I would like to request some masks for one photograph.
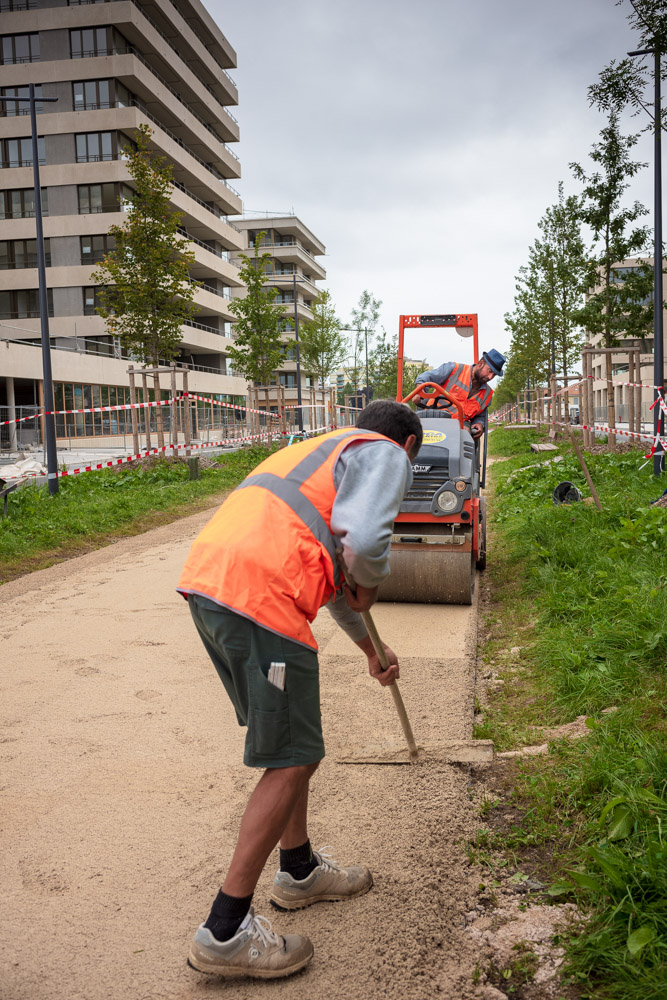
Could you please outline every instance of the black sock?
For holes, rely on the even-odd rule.
[[[280,849],[280,870],[289,873],[295,880],[304,880],[318,866],[319,862],[313,856],[311,845],[309,839],[302,845],[295,848],[286,850]]]
[[[234,936],[249,910],[252,899],[252,895],[240,898],[229,895],[220,890],[213,904],[209,917],[204,925],[218,941],[226,941]]]

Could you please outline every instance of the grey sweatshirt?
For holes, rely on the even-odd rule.
[[[331,530],[340,540],[346,564],[356,582],[369,589],[378,585],[389,575],[389,556],[392,527],[402,501],[412,482],[412,468],[407,453],[387,441],[354,441],[340,454],[334,469],[334,481],[337,493],[332,509]],[[349,607],[344,597],[340,595],[326,604],[333,618],[355,642],[368,635],[360,615]]]

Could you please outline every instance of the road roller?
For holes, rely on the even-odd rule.
[[[403,502],[393,527],[390,560],[391,573],[380,589],[379,600],[419,603],[469,604],[473,600],[476,569],[483,569],[486,563],[486,501],[480,494],[483,486],[486,462],[486,433],[476,442],[473,438],[459,402],[438,384],[427,382],[418,386],[401,401],[414,403],[423,426],[423,442],[413,466],[413,483]],[[454,327],[465,336],[474,336],[474,361],[478,361],[477,314],[449,314],[433,316],[402,316],[399,335],[399,362],[398,385],[402,387],[403,327]],[[436,400],[440,397],[450,406],[449,410],[438,409]],[[428,409],[419,408],[430,401]]]

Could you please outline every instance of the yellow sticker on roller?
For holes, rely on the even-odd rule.
[[[422,443],[425,444],[436,443],[441,441],[446,440],[446,435],[444,432],[431,430],[426,430],[423,435],[423,439]]]

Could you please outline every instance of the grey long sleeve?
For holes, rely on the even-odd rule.
[[[389,556],[392,525],[412,480],[411,464],[406,452],[385,441],[356,442],[343,451],[334,468],[334,482],[338,492],[332,508],[331,531],[340,539],[346,564],[355,581],[368,589],[379,585],[389,573]],[[360,615],[351,610],[343,598],[338,598],[335,603],[329,602],[327,606],[334,619],[354,641],[364,638],[367,633]]]
[[[416,385],[426,382],[434,382],[442,385],[457,367],[456,363],[447,362],[436,368],[422,373],[417,376],[416,381]]]
[[[458,366],[457,363],[448,362],[441,365],[437,368],[422,373],[417,377],[415,385],[418,385],[424,382],[434,382],[443,386],[447,379]],[[483,424],[486,431],[488,424],[486,408],[481,414],[474,418],[474,422],[479,422]]]

